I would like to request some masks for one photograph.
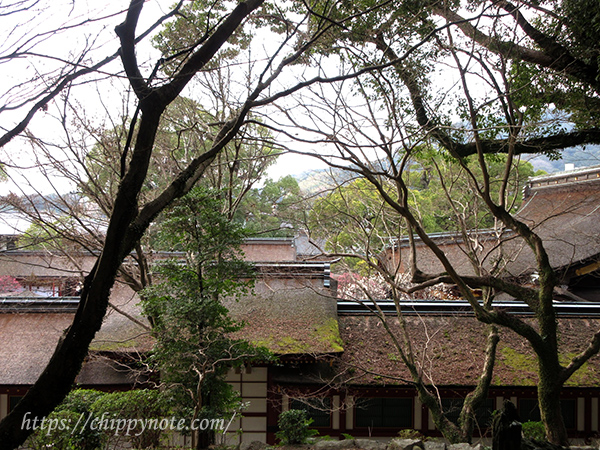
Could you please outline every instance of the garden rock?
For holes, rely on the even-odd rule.
[[[374,440],[366,439],[357,439],[355,440],[356,444],[356,447],[363,450],[386,450],[387,445],[386,444],[386,443]]]
[[[403,439],[395,438],[390,441],[387,447],[387,450],[415,450],[419,449],[424,450],[423,442],[418,439]]]
[[[521,444],[521,450],[564,450],[568,448],[553,444],[547,441],[543,441],[532,439],[523,438]],[[568,450],[575,448],[576,447],[572,447]]]
[[[480,444],[475,445],[477,446],[472,446],[471,444],[465,443],[460,443],[456,444],[452,444],[447,447],[448,450],[481,450],[482,448]]]
[[[446,450],[446,445],[445,441],[436,439],[431,439],[433,440],[428,440],[424,441],[424,450]]]
[[[267,448],[268,447],[266,443],[259,441],[253,441],[249,442],[245,442],[241,443],[240,448],[240,450],[263,450]]]
[[[314,446],[315,450],[341,450],[352,449],[356,448],[356,443],[354,439],[348,439],[344,440],[322,440],[317,442]]]

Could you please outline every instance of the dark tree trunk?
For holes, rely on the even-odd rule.
[[[476,421],[476,411],[487,397],[493,376],[493,371],[496,359],[496,351],[499,340],[498,329],[494,326],[489,326],[488,341],[485,354],[486,354],[485,364],[477,385],[466,397],[459,418],[459,426],[465,442],[471,443]]]
[[[196,450],[203,450],[207,449],[214,444],[214,432],[211,430],[198,430],[196,437]]]
[[[51,412],[65,397],[71,389],[87,354],[90,343],[101,326],[107,309],[109,296],[119,268],[125,255],[135,243],[124,242],[122,230],[127,229],[137,213],[137,195],[142,185],[148,165],[160,113],[145,115],[140,126],[137,148],[132,159],[137,170],[131,170],[123,180],[115,201],[113,212],[106,235],[104,249],[89,275],[86,277],[79,305],[72,324],[61,338],[56,349],[47,366],[37,381],[15,408],[0,424],[0,449],[12,449],[22,444],[33,430],[26,426],[22,426],[26,417],[41,420]]]
[[[541,415],[541,419],[545,426],[547,440],[551,443],[562,446],[568,446],[568,438],[562,415],[560,400],[560,396],[562,385],[557,379],[558,375],[540,372],[540,381],[538,387],[538,399]]]

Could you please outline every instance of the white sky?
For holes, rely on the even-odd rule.
[[[31,30],[42,33],[64,23],[77,23],[86,17],[98,17],[126,7],[128,2],[80,0],[42,0],[34,14],[26,13],[14,16],[0,15],[0,58],[14,49],[15,43],[22,43]],[[65,31],[45,42],[41,38],[38,45],[33,48],[37,52],[62,57],[78,52],[87,45],[93,45],[95,55],[109,55],[119,47],[113,28],[124,20],[122,15],[85,25],[85,36],[80,27]],[[97,87],[92,85],[75,87],[70,95],[81,104],[81,110],[86,112],[86,118],[93,127],[110,126],[101,104],[120,105],[122,89],[115,88],[108,82],[100,82]],[[45,59],[38,60],[35,64],[29,59],[4,61],[0,59],[0,106],[22,91],[15,87],[26,75],[30,76],[64,66],[62,62]],[[61,102],[54,102],[47,113],[38,113],[29,128],[34,134],[48,141],[65,142],[68,137],[60,130],[60,123],[55,119],[61,108]],[[311,170],[325,168],[324,164],[313,158],[295,155],[284,155],[268,170],[268,176],[275,179],[288,174],[298,175]],[[33,166],[36,162],[35,155],[40,153],[30,151],[29,146],[17,139],[0,152],[0,161],[10,160],[19,166]],[[143,30],[172,5],[173,0],[147,0],[137,30]],[[137,48],[138,60],[147,62],[145,75],[158,57],[148,40]],[[15,111],[0,111],[0,127],[5,130],[24,116],[22,109]],[[19,187],[25,191],[28,183],[45,190],[50,186],[42,187],[43,178],[27,174],[24,179],[19,181]],[[274,44],[267,36],[254,51],[253,58],[260,64],[260,52],[270,53]],[[0,193],[17,190],[15,184],[0,185]],[[118,60],[106,69],[113,73],[122,70]],[[295,147],[305,151],[316,150],[309,146],[296,143]],[[116,107],[112,114],[116,117],[119,111]],[[239,96],[243,98],[243,85]],[[16,22],[21,26],[15,27]]]
[[[40,3],[34,13],[24,12],[18,15],[0,17],[0,40],[5,43],[0,46],[0,57],[14,50],[18,44],[22,44],[33,29],[40,34],[65,24],[77,24],[87,17],[97,17],[107,15],[127,6],[127,2],[79,0],[75,2],[68,0],[57,1],[45,0]],[[31,49],[37,53],[51,55],[57,58],[65,58],[80,51],[92,42],[95,49],[92,55],[106,56],[113,53],[118,47],[113,28],[124,20],[121,14],[95,23],[86,24],[84,36],[80,26],[53,36],[45,42],[43,38]],[[26,76],[32,77],[38,74],[62,67],[63,63],[44,58],[33,60],[29,59],[13,60],[4,63],[0,75],[0,105],[5,104],[23,91],[18,86]],[[71,98],[81,103],[81,110],[86,112],[86,117],[93,125],[110,127],[102,105],[120,105],[122,89],[115,88],[105,81],[95,86],[91,85],[75,87],[70,93]],[[38,112],[28,128],[32,133],[48,142],[65,143],[68,138],[62,130],[60,122],[57,118],[63,106],[59,100],[49,105],[48,113]],[[294,155],[283,155],[269,171],[268,176],[275,179],[288,174],[299,174],[323,165],[311,158]],[[29,144],[24,144],[23,140],[15,139],[0,151],[0,161],[9,161],[16,166],[30,167],[36,164],[39,151],[32,152]],[[33,184],[37,189],[45,191],[52,188],[39,176],[32,175],[28,170],[20,180],[15,170],[9,169],[9,173],[17,180],[18,186],[13,183],[0,183],[0,193],[23,191],[29,193],[33,190],[26,184]],[[173,4],[173,0],[150,0],[145,3],[138,27],[138,33],[151,24]],[[146,68],[148,74],[159,55],[147,40],[136,48],[139,62],[147,61]],[[25,113],[25,107],[14,111],[0,111],[0,127],[5,130],[21,120]],[[107,67],[108,71],[115,73],[121,70],[120,60]],[[69,190],[68,185],[54,180],[60,190]],[[13,22],[22,22],[21,27],[11,28]],[[262,46],[273,45],[266,39]],[[119,111],[116,107],[112,115],[117,116]]]

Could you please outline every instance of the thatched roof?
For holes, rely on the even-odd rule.
[[[525,190],[524,202],[516,217],[528,225],[540,236],[548,253],[552,266],[563,275],[566,284],[574,269],[600,260],[600,179],[600,166],[548,176],[532,178]],[[473,230],[468,233],[468,238],[484,268],[489,269],[500,260],[500,266],[507,277],[520,277],[536,272],[536,262],[531,250],[522,239],[510,230]],[[468,248],[461,233],[440,233],[431,237],[446,255],[460,275],[474,275],[473,266],[467,255]],[[421,241],[416,241],[418,267],[426,273],[437,273],[445,271],[438,259]],[[406,270],[410,251],[408,240],[403,240],[394,248],[388,249],[387,264],[399,264],[402,271]]]
[[[0,385],[30,385],[35,382],[49,361],[61,336],[66,328],[72,324],[73,314],[38,313],[26,313],[20,314],[6,313],[0,315],[0,368]],[[92,351],[81,372],[76,382],[87,385],[108,385],[131,384],[133,380],[133,374],[127,372],[124,367],[108,358],[98,356]],[[132,353],[137,356],[137,349],[122,347],[117,353]],[[95,340],[92,346],[97,345]]]
[[[0,267],[0,276],[24,277],[77,277],[89,272],[95,261],[96,257],[92,255],[84,253],[75,253],[69,256],[53,254],[49,252],[37,251],[10,251],[3,252],[0,258],[1,262]]]
[[[424,372],[431,382],[439,386],[473,386],[481,374],[486,344],[486,326],[472,317],[458,316],[406,316],[407,326],[416,357]],[[340,332],[345,351],[341,358],[340,370],[345,371],[348,382],[359,385],[406,384],[410,377],[395,348],[389,335],[378,318],[373,315],[341,316],[339,320]],[[493,386],[537,386],[537,374],[536,360],[528,343],[510,331],[502,330],[493,380]],[[600,319],[561,319],[559,324],[561,336],[561,350],[566,358],[583,351],[594,334],[600,327]],[[596,356],[574,375],[567,385],[575,385],[579,387],[597,387],[600,382],[600,357]],[[395,317],[390,316],[388,322],[397,339],[402,339],[402,332]]]
[[[36,313],[32,314],[0,314],[0,368],[0,384],[13,385],[25,385],[34,384],[49,360],[63,331],[71,324],[73,316],[69,314],[53,314]]]
[[[517,217],[539,234],[549,255],[551,264],[554,268],[566,271],[571,267],[599,256],[600,248],[600,166],[584,170],[534,178],[530,182],[526,197]],[[524,252],[514,263],[514,271],[523,270],[534,263],[531,252]]]
[[[256,284],[253,294],[245,295],[238,301],[231,299],[225,303],[234,318],[245,322],[245,326],[238,335],[258,345],[264,346],[277,354],[313,354],[336,353],[342,351],[337,322],[337,300],[329,288],[324,286],[329,284],[328,264],[295,263],[288,266],[298,272],[284,275],[283,267],[276,267],[277,277],[272,277],[267,273],[263,273]],[[311,273],[306,273],[308,266],[312,267]]]
[[[90,350],[94,351],[139,352],[143,353],[152,349],[153,339],[150,335],[148,320],[142,315],[139,304],[140,300],[138,296],[125,285],[116,283],[111,292],[110,302],[117,310],[109,306],[102,326],[91,345]]]
[[[329,290],[329,264],[324,262],[315,263],[303,262],[260,264],[254,294],[249,294],[239,301],[233,298],[226,301],[234,317],[245,321],[247,325],[239,334],[253,342],[267,347],[279,354],[326,354],[342,351],[336,317],[336,299]],[[73,314],[50,312],[0,313],[0,341],[4,344],[1,349],[0,384],[17,385],[29,385],[35,381],[47,363],[64,329],[71,324]],[[146,319],[141,316],[138,296],[125,285],[117,283],[111,291],[111,303],[101,329],[90,346],[90,355],[137,355],[151,350],[153,343]],[[80,376],[82,384],[116,384],[127,382],[121,367],[105,359],[92,358],[84,367]]]
[[[84,387],[116,386],[123,385],[133,385],[146,382],[148,378],[148,372],[144,371],[140,369],[136,370],[132,369],[132,365],[136,360],[136,355],[131,355],[127,358],[116,358],[115,355],[107,356],[100,354],[91,354],[86,360],[76,380],[77,384]]]
[[[64,330],[72,324],[73,313],[24,312],[22,313],[0,313],[0,385],[29,385],[35,382],[48,362]],[[138,298],[122,286],[116,285],[110,300],[121,312],[109,308],[102,327],[90,347],[90,357],[84,366],[77,382],[85,384],[127,384],[131,382],[122,367],[104,358],[99,360],[94,354],[100,351],[116,354],[127,354],[136,355],[151,350],[152,341],[147,330],[126,316],[136,317],[136,321],[144,322],[137,309]]]

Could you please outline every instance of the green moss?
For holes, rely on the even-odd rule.
[[[289,336],[276,340],[272,335],[267,338],[258,340],[252,342],[254,345],[264,347],[274,353],[283,354],[290,354],[303,353],[309,351],[310,347],[307,343],[293,338]]]
[[[294,338],[290,336],[286,336],[280,339],[276,339],[272,336],[265,339],[257,340],[252,342],[254,345],[264,347],[270,351],[277,354],[292,354],[305,353],[311,350],[309,343]]]
[[[314,352],[315,343],[324,344],[322,347],[325,352],[343,352],[343,343],[339,333],[338,323],[335,318],[329,318],[322,324],[315,327],[313,332],[307,335],[306,338],[298,339],[288,336],[278,339],[272,336],[258,340],[253,341],[254,345],[265,347],[274,353],[283,354],[290,354]]]
[[[92,351],[116,351],[120,349],[124,349],[126,347],[125,346],[119,343],[114,342],[92,342],[94,343],[90,344],[89,350]]]
[[[395,362],[397,362],[401,361],[400,357],[396,354],[392,353],[389,353],[388,356],[388,360]]]
[[[323,324],[317,327],[315,331],[316,333],[317,340],[322,343],[326,344],[331,347],[334,352],[343,352],[343,342],[340,335],[339,330],[338,322],[336,318],[330,318]]]
[[[537,363],[535,358],[530,355],[521,353],[509,347],[503,347],[500,351],[500,357],[497,362],[497,373],[507,372],[509,375],[509,382],[514,385],[533,386],[537,385]],[[496,382],[501,385],[500,379]]]
[[[526,386],[533,386],[537,385],[538,376],[537,373],[537,358],[529,354],[523,354],[509,347],[505,347],[499,350],[499,357],[496,363],[496,384],[502,384],[507,382],[511,384]],[[591,366],[587,362],[565,382],[565,386],[597,386],[600,382],[600,374]],[[567,353],[559,355],[560,363],[565,366],[578,354],[574,353]],[[506,374],[503,378],[501,380],[501,374]]]
[[[578,370],[565,382],[565,386],[597,386],[600,382],[600,376],[587,362],[582,365],[582,367]],[[568,353],[559,355],[560,363],[564,366],[568,365],[572,359],[578,355],[577,353]]]
[[[284,353],[303,353],[309,351],[310,347],[307,343],[300,341],[288,336],[287,336],[277,341],[276,346]]]
[[[142,349],[152,347],[153,340],[149,335],[147,330],[137,325],[133,325],[130,321],[125,324],[117,327],[112,327],[106,330],[102,329],[96,336],[90,345],[90,350],[95,351],[113,351],[133,349]]]
[[[144,347],[143,343],[135,339],[131,339],[124,341],[113,341],[101,340],[93,341],[90,345],[89,350],[94,351],[108,351],[106,352],[131,349]]]

